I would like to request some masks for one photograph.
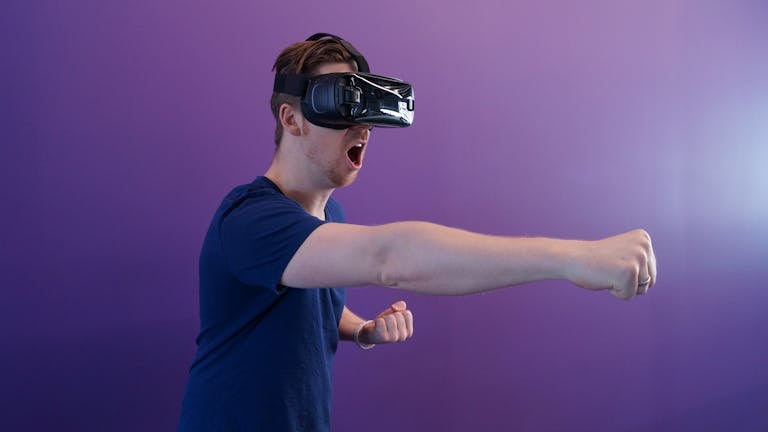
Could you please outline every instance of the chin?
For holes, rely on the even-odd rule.
[[[352,184],[356,180],[358,172],[356,171],[350,174],[333,176],[329,179],[336,189],[337,188],[348,186]]]

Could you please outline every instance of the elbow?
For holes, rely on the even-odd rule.
[[[392,247],[385,247],[377,253],[376,262],[376,268],[375,283],[376,285],[388,288],[399,288],[401,285],[403,271],[402,266],[397,260]]]
[[[420,287],[429,281],[430,277],[426,271],[423,258],[424,249],[420,245],[427,227],[433,225],[425,222],[401,222],[382,226],[383,240],[375,255],[377,272],[375,276],[377,285],[390,288],[405,289],[411,291],[420,291]]]
[[[391,272],[384,268],[382,268],[377,275],[377,279],[376,284],[383,287],[390,288],[400,288],[401,283],[400,278],[396,276],[394,272]]]
[[[376,271],[375,276],[375,284],[382,287],[399,289],[403,288],[405,280],[408,280],[409,269],[407,253],[409,249],[407,244],[409,237],[408,228],[408,224],[400,222],[381,226],[383,241],[379,242],[379,246],[374,254],[374,258]]]

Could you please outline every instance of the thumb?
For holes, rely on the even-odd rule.
[[[393,313],[405,311],[407,306],[405,301],[400,301],[396,302],[391,305],[386,309],[376,316],[376,318],[379,318]]]

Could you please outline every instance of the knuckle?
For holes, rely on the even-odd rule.
[[[632,257],[635,259],[641,259],[647,256],[647,252],[645,248],[641,245],[638,245],[632,249]]]
[[[650,250],[651,246],[651,242],[649,238],[641,238],[638,242],[639,246],[641,247],[644,252]]]
[[[638,271],[637,267],[635,263],[627,262],[622,265],[619,270],[620,277],[624,281],[634,281],[638,276]]]

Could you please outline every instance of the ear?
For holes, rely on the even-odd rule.
[[[299,136],[302,134],[304,118],[300,110],[287,103],[282,103],[279,109],[278,115],[284,131],[294,136]]]

